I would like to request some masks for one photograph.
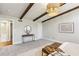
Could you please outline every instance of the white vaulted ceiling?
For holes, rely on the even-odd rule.
[[[79,3],[66,3],[66,4],[60,7],[59,10],[59,14],[68,10],[73,8],[77,6],[79,6]],[[48,16],[48,14],[42,17],[38,20],[36,21],[43,21],[51,17],[54,17],[52,16]]]
[[[46,11],[45,5],[41,3],[35,3],[25,16],[24,18],[34,19],[35,18],[42,14]]]
[[[0,15],[4,15],[9,16],[20,18],[20,17],[25,10],[29,4],[30,3],[0,3]],[[32,20],[39,16],[45,12],[46,12],[45,4],[43,3],[35,3],[31,8],[26,14],[24,17],[24,19],[28,19]],[[67,3],[61,7],[60,8],[59,13],[63,12],[72,8],[74,8],[74,7],[79,5],[79,3]],[[42,21],[47,19],[51,17],[47,15],[44,16],[39,19],[38,20],[38,21]]]
[[[3,15],[15,17],[20,17],[21,15],[28,5],[29,4],[21,3],[0,3],[0,15]]]

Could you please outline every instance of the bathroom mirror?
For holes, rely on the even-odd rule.
[[[31,26],[30,27],[29,25],[25,26],[24,30],[25,28],[25,32],[26,34],[30,34],[30,33],[32,29]]]

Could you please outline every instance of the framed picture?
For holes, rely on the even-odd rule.
[[[59,32],[64,33],[73,33],[74,31],[74,23],[60,23],[59,26]]]

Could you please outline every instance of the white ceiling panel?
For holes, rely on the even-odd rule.
[[[49,16],[48,14],[44,16],[37,20],[38,21],[43,21],[53,16]]]
[[[0,3],[0,15],[4,15],[16,17],[20,17],[22,13],[23,13],[25,9],[28,5],[27,3]]]
[[[66,3],[66,4],[60,7],[59,12],[60,13],[68,10],[73,8],[77,6],[79,6],[79,3]]]
[[[46,11],[45,6],[44,4],[40,3],[35,3],[32,7],[24,17],[25,18],[32,19],[32,20],[40,15]]]

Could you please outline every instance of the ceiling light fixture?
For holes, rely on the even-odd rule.
[[[60,6],[60,3],[48,3],[47,6],[47,12],[49,16],[54,16],[58,14],[58,10]]]

